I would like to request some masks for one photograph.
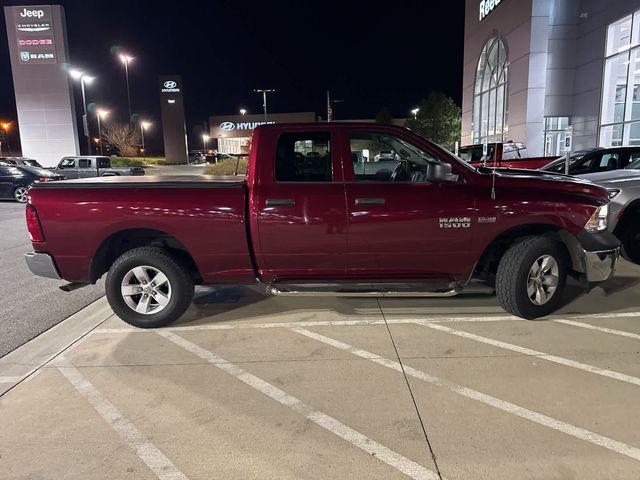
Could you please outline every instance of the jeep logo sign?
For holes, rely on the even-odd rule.
[[[224,122],[220,124],[220,128],[225,131],[231,131],[235,129],[235,124],[232,122]]]
[[[479,7],[479,20],[481,21],[498,6],[501,2],[501,0],[481,0]]]
[[[175,81],[168,81],[164,82],[164,87],[169,89],[174,88],[178,85],[177,84]]]
[[[43,18],[45,14],[43,10],[27,10],[25,7],[22,12],[19,13],[20,16],[24,18],[39,18],[37,19]]]

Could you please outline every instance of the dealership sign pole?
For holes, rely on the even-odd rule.
[[[572,144],[572,138],[573,128],[574,127],[570,126],[565,129],[564,149],[565,153],[565,174],[569,176],[570,159]]]

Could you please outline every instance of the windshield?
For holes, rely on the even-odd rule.
[[[23,159],[23,163],[28,166],[33,167],[43,168],[36,160],[30,159]]]
[[[629,164],[626,168],[627,169],[636,169],[640,170],[640,159],[637,159]]]

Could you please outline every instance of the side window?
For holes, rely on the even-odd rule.
[[[5,176],[9,175],[9,168],[1,166],[0,167],[0,176]]]
[[[600,162],[601,155],[587,155],[572,165],[570,163],[570,174],[573,175],[588,173],[592,171],[592,167]]]
[[[75,168],[75,159],[73,158],[64,158],[60,164],[61,168]]]
[[[276,182],[332,182],[332,166],[330,132],[316,132],[284,133],[279,137],[277,146],[275,167],[276,173]]]
[[[437,159],[422,149],[399,137],[385,133],[363,132],[352,132],[349,137],[354,177],[354,181],[379,181],[412,182],[426,182],[428,177],[428,169]]]
[[[629,164],[634,162],[640,159],[640,151],[633,151],[631,152],[630,153],[629,160]]]
[[[619,168],[619,153],[606,153],[601,156],[599,163],[595,165],[595,169],[592,171],[604,171],[615,170]]]
[[[89,159],[79,159],[79,164],[78,168],[81,169],[86,169],[91,168],[91,160]]]
[[[102,169],[106,168],[110,168],[110,162],[109,158],[101,157],[102,158],[98,158],[98,168]]]

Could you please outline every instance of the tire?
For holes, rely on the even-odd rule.
[[[28,188],[23,186],[20,186],[15,189],[13,193],[14,199],[18,202],[22,203],[26,203],[28,199]]]
[[[622,253],[623,257],[627,260],[640,265],[640,215],[636,214],[631,221],[626,222],[626,225],[620,236],[620,240],[623,246]]]
[[[496,276],[496,294],[498,302],[507,312],[519,317],[527,319],[533,319],[548,315],[553,312],[559,307],[566,284],[568,265],[567,256],[562,245],[551,239],[543,237],[529,237],[520,241],[507,250],[499,264]],[[542,267],[543,272],[539,277],[534,271],[535,266]],[[550,289],[555,281],[555,289]],[[544,259],[550,259],[546,264]]]
[[[157,328],[166,326],[177,320],[188,308],[192,300],[194,292],[194,284],[192,278],[180,262],[163,249],[151,247],[139,247],[124,253],[115,261],[109,270],[106,281],[106,294],[108,302],[116,315],[130,325],[141,328]],[[159,282],[154,287],[154,280]],[[165,277],[157,277],[158,273]]]

